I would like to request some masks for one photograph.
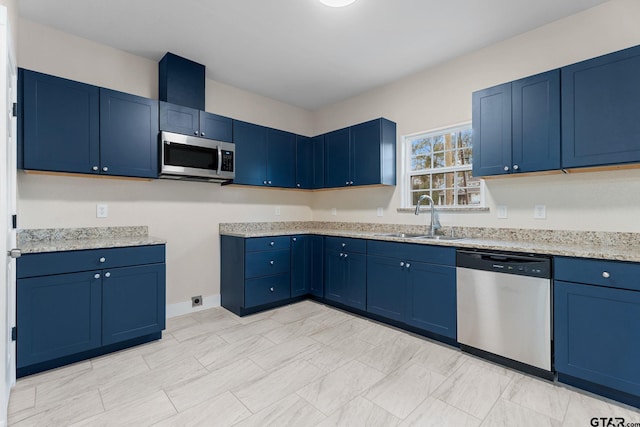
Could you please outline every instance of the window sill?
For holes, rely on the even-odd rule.
[[[458,207],[436,207],[436,211],[443,213],[477,213],[490,212],[490,207],[482,207],[478,206],[468,207],[456,206]],[[408,213],[415,214],[415,207],[408,207],[406,208],[397,208],[397,213]],[[424,206],[426,207],[421,207],[421,212],[429,210],[429,206]]]

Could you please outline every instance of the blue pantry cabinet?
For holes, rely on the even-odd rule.
[[[639,80],[640,70],[640,45],[562,68],[562,168],[571,168],[640,162],[640,144],[638,140],[640,133],[640,88]]]
[[[366,310],[366,249],[367,241],[359,239],[334,237],[325,237],[324,284],[324,295],[326,299],[350,307],[361,310]]]
[[[192,108],[160,101],[159,116],[160,130],[187,135],[191,135],[219,141],[229,142],[233,142],[233,126],[232,119]]]
[[[620,401],[640,408],[640,365],[637,358],[640,353],[640,341],[637,336],[640,328],[640,265],[635,263],[556,257],[554,262],[554,325],[555,368],[558,373],[558,380]]]
[[[472,97],[473,157],[473,176],[485,176],[560,169],[560,70],[550,71],[475,92]]]
[[[19,167],[24,169],[75,173],[157,178],[157,164],[158,106],[157,101],[27,70],[19,69],[19,101],[21,112],[19,116]]]
[[[25,254],[17,260],[17,307],[16,316],[17,338],[17,375],[22,376],[70,363],[140,343],[160,338],[165,325],[165,292],[166,286],[164,245],[147,246],[30,254]]]
[[[291,297],[297,297],[310,294],[319,297],[323,297],[323,237],[315,235],[297,235],[291,237]]]

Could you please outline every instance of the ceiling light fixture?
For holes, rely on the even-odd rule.
[[[355,0],[320,0],[320,2],[330,7],[344,7],[349,5],[355,2]]]

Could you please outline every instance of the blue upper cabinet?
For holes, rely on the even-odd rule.
[[[313,167],[311,189],[320,189],[325,187],[325,173],[324,160],[325,140],[322,134],[311,139],[311,143],[313,147],[313,154],[312,165]]]
[[[158,101],[106,89],[100,89],[100,172],[104,174],[124,176],[156,178],[158,174]]]
[[[181,57],[171,53],[167,53],[159,63],[159,100],[199,110],[205,110],[205,66]]]
[[[347,128],[324,134],[325,168],[324,187],[340,187],[358,185],[371,185],[375,184],[392,185],[396,184],[395,164],[396,142],[396,124],[384,118],[380,118]]]
[[[473,148],[473,176],[484,176],[560,169],[560,82],[559,69],[547,72],[479,91],[473,93],[472,104]]]
[[[266,186],[291,188],[295,187],[296,143],[296,138],[294,134],[249,123],[233,120],[233,127],[234,140],[236,147],[236,176],[234,180],[235,184]]]
[[[311,138],[298,135],[296,137],[296,188],[309,189],[313,188],[313,173],[314,175],[313,161],[314,147]]]
[[[31,71],[20,69],[19,74],[22,106],[21,129],[22,169],[37,170],[82,173],[99,173],[99,137],[99,88],[94,86]]]
[[[189,135],[197,136],[220,141],[233,142],[233,128],[232,119],[192,108],[160,101],[160,130]]]
[[[638,137],[640,133],[640,88],[639,80],[640,72],[640,46],[638,46],[582,62],[562,68],[562,168],[569,168],[640,162],[640,143]]]

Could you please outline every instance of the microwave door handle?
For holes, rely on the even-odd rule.
[[[218,156],[217,175],[220,175],[221,171],[222,163],[222,153],[221,146],[219,145],[217,146]]]

